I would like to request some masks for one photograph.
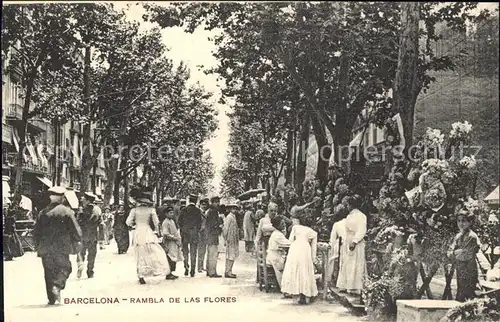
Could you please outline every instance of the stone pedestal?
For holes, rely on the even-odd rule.
[[[397,300],[397,322],[437,322],[446,315],[448,310],[455,307],[461,303],[454,301],[432,300]]]

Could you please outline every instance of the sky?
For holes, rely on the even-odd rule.
[[[210,152],[215,168],[215,174],[212,184],[216,192],[220,191],[221,175],[222,169],[226,161],[226,154],[228,146],[229,130],[229,118],[226,114],[232,108],[228,105],[218,103],[221,94],[220,89],[224,87],[224,82],[218,82],[216,76],[211,74],[207,75],[197,67],[202,65],[206,68],[215,67],[217,64],[217,59],[211,54],[217,47],[207,38],[216,36],[217,33],[199,28],[192,34],[184,32],[182,28],[178,27],[166,28],[162,30],[163,42],[170,50],[167,56],[177,65],[182,61],[188,66],[191,72],[191,84],[198,82],[204,87],[206,91],[213,94],[212,100],[214,107],[218,113],[217,118],[218,128],[211,139],[206,142],[205,146]],[[143,8],[135,3],[128,3],[132,5],[127,12],[127,19],[141,21],[141,28],[151,28],[156,25],[144,22],[141,17],[145,12]],[[116,2],[114,7],[126,9],[127,7],[127,2],[120,3]]]

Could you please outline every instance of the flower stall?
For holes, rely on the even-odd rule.
[[[374,203],[378,211],[378,215],[368,233],[369,244],[367,248],[373,252],[367,257],[370,277],[366,284],[364,298],[368,312],[374,316],[395,314],[395,303],[397,299],[418,299],[425,295],[431,300],[435,297],[430,288],[430,284],[435,274],[442,268],[447,283],[441,299],[452,299],[451,284],[454,268],[447,258],[446,251],[452,239],[457,232],[456,213],[463,208],[475,215],[479,222],[473,230],[480,231],[482,217],[486,210],[483,204],[474,199],[478,161],[471,155],[466,155],[463,146],[469,142],[472,128],[468,122],[455,122],[447,136],[439,130],[428,128],[424,136],[409,153],[411,157],[409,161],[395,161],[390,172],[381,189]],[[417,281],[420,274],[422,284],[417,287]]]

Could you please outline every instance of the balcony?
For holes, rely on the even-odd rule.
[[[23,106],[22,106],[18,104],[12,104],[12,103],[7,105],[5,110],[5,114],[8,120],[21,120],[22,118],[22,116]]]
[[[39,164],[33,164],[29,158],[28,156],[28,160],[23,160],[23,169],[24,171],[42,175],[50,175],[50,170],[46,167]],[[15,167],[18,154],[17,152],[13,153],[8,153],[7,158],[8,162],[10,166]]]
[[[22,113],[23,107],[18,104],[8,104],[5,113],[7,121],[11,124],[17,126],[22,126]],[[37,119],[33,119],[28,122],[28,132],[33,133],[38,133],[46,131],[47,123]]]
[[[10,125],[6,124],[2,124],[2,142],[8,144],[12,145],[12,128]]]

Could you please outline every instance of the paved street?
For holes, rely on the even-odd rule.
[[[5,306],[6,321],[38,321],[84,321],[88,322],[117,320],[122,322],[143,320],[152,321],[164,321],[175,316],[176,321],[269,321],[278,319],[290,322],[295,321],[356,321],[360,318],[353,317],[343,306],[319,301],[307,306],[299,306],[295,300],[282,299],[282,294],[260,292],[255,283],[255,260],[245,253],[241,246],[240,257],[233,270],[238,276],[237,280],[221,279],[211,279],[200,273],[193,278],[183,276],[183,265],[179,265],[176,274],[180,276],[178,280],[168,281],[160,277],[147,279],[147,285],[139,285],[135,273],[135,260],[132,250],[126,255],[118,255],[113,244],[98,253],[94,279],[76,279],[76,258],[72,256],[73,272],[62,295],[63,300],[82,298],[88,300],[94,298],[98,303],[103,298],[117,299],[120,303],[108,304],[67,304],[51,307],[47,307],[41,260],[33,253],[27,253],[22,257],[10,262],[4,262]],[[136,298],[159,302],[163,299],[164,303],[132,303]],[[223,271],[224,259],[220,258],[218,266],[219,273]],[[180,303],[169,303],[170,299],[178,298]],[[227,303],[214,303],[225,297]],[[197,296],[201,303],[195,303]]]

